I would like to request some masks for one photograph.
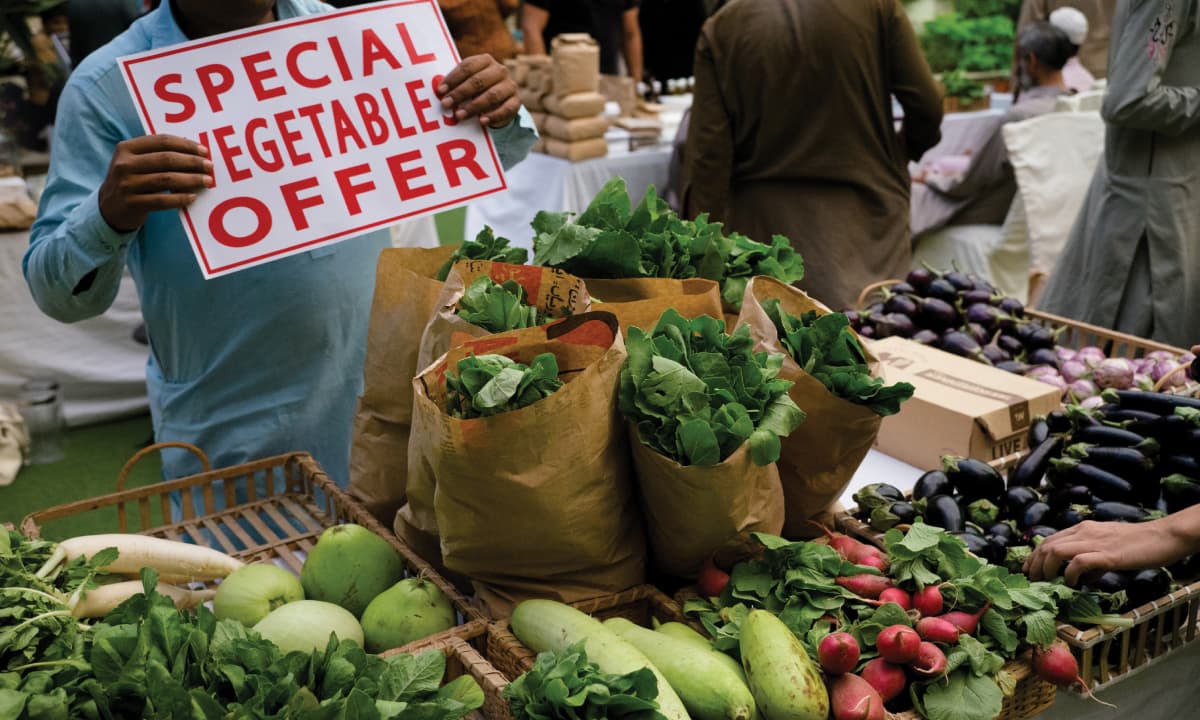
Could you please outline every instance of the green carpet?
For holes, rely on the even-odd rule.
[[[119,473],[125,462],[142,447],[152,434],[151,422],[148,414],[132,418],[72,429],[67,433],[65,458],[57,463],[22,467],[14,484],[0,488],[0,522],[19,524],[27,513],[74,501],[114,493]],[[43,528],[43,535],[54,539],[92,533],[118,531],[116,508],[84,512],[71,518],[52,522]],[[158,456],[154,454],[141,460],[131,473],[126,488],[145,485],[161,480],[161,466]],[[161,519],[156,511],[154,523]]]

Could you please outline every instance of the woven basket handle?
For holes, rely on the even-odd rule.
[[[874,283],[867,286],[860,294],[856,304],[856,308],[861,310],[866,306],[869,298],[876,292],[891,285],[901,282],[899,279],[890,279]]]
[[[127,479],[136,464],[144,457],[154,452],[169,448],[178,448],[190,451],[199,458],[204,472],[211,472],[211,464],[206,454],[197,447],[189,443],[172,441],[155,443],[140,450],[127,461],[119,473],[116,485],[116,491],[119,492],[123,490]]]
[[[1155,383],[1153,390],[1156,392],[1162,392],[1163,387],[1170,378],[1181,372],[1188,373],[1194,361],[1190,361],[1182,364],[1173,371],[1160,378],[1160,380]]]

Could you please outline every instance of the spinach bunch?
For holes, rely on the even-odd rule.
[[[641,202],[633,208],[624,180],[618,177],[608,182],[574,223],[570,213],[540,211],[531,224],[534,230],[534,264],[561,268],[580,277],[609,278],[659,277],[684,279],[698,277],[720,282],[725,303],[738,309],[747,282],[753,275],[769,275],[789,284],[804,278],[803,262],[785,237],[775,236],[769,246],[738,234],[724,236],[721,223],[709,223],[705,214],[691,221],[680,217],[649,187]]]
[[[464,320],[494,333],[498,333],[538,326],[550,322],[553,318],[543,315],[536,307],[529,305],[524,287],[514,280],[508,280],[500,285],[489,277],[481,276],[471,283],[459,301],[456,312]]]
[[[914,388],[911,384],[902,382],[887,387],[882,379],[871,375],[862,346],[850,327],[848,319],[843,313],[831,313],[820,315],[813,310],[798,318],[782,310],[778,298],[763,302],[763,308],[776,327],[781,342],[801,369],[819,381],[836,396],[854,404],[863,405],[883,418],[900,412],[900,404],[913,396]]]
[[[625,718],[632,720],[665,720],[659,711],[657,679],[651,671],[645,668],[623,675],[603,674],[596,664],[588,661],[583,643],[576,643],[559,652],[544,652],[539,654],[532,669],[519,677],[505,688],[504,694],[515,720],[618,720]]]
[[[556,392],[563,384],[558,378],[557,360],[552,353],[541,353],[527,366],[500,355],[490,354],[464,358],[457,363],[457,374],[448,371],[446,375],[447,388],[446,411],[453,417],[466,419],[491,416],[526,407]]]
[[[474,240],[465,240],[439,270],[437,279],[444,282],[454,264],[464,260],[485,260],[520,265],[528,261],[528,251],[523,248],[510,247],[508,238],[496,236],[490,227],[486,226],[477,235]]]
[[[627,343],[628,357],[620,375],[619,407],[624,417],[636,425],[640,442],[684,465],[716,466],[748,441],[752,460],[762,467],[778,460],[781,448],[780,437],[787,436],[804,421],[804,414],[786,393],[793,383],[778,378],[784,357],[754,352],[748,326],[744,325],[729,336],[722,321],[705,316],[689,321],[672,308],[664,313],[651,333],[630,327]]]

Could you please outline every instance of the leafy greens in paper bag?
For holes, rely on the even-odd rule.
[[[492,416],[528,406],[548,396],[562,387],[563,383],[558,379],[558,363],[553,353],[541,353],[527,366],[500,355],[491,354],[466,357],[457,363],[457,375],[448,371],[446,375],[447,392],[446,399],[446,410],[453,417],[464,419]]]
[[[447,279],[451,268],[457,263],[464,260],[485,260],[520,265],[528,262],[528,252],[525,248],[510,247],[508,238],[496,236],[490,227],[486,226],[477,235],[474,240],[465,240],[454,252],[438,271],[436,279],[443,282]]]
[[[778,298],[763,302],[763,308],[776,327],[780,339],[800,368],[826,386],[833,394],[850,402],[865,406],[882,417],[898,414],[901,403],[913,397],[914,388],[909,382],[886,386],[883,379],[872,376],[861,345],[850,327],[848,319],[843,313],[830,313],[823,315],[811,311],[798,318],[782,310]]]
[[[792,383],[777,377],[784,359],[780,354],[754,353],[748,325],[742,325],[733,335],[726,334],[723,322],[705,315],[689,322],[674,310],[665,312],[651,334],[633,326],[627,340],[628,357],[620,376],[620,410],[625,417],[636,425],[640,442],[683,465],[717,465],[748,441],[752,462],[763,467],[779,460],[781,437],[789,434],[804,421],[804,413],[786,394]]]
[[[494,333],[501,333],[545,324],[555,319],[539,312],[537,308],[529,304],[525,290],[516,280],[507,280],[501,284],[486,276],[480,276],[467,287],[458,303],[457,314],[464,320]]]
[[[651,185],[640,203],[633,208],[622,177],[610,180],[575,223],[570,221],[571,213],[540,211],[531,224],[536,234],[534,264],[558,267],[578,276],[597,278],[628,278],[651,277],[684,279],[699,277],[720,282],[724,303],[739,308],[747,281],[755,275],[769,275],[790,284],[804,277],[803,261],[785,237],[773,236],[770,246],[737,234],[724,236],[721,223],[708,223],[705,214],[692,221],[679,217],[658,195]]]

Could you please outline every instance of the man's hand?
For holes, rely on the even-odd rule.
[[[171,135],[155,135],[135,138],[119,143],[114,152],[107,175],[99,190],[99,206],[102,217],[117,232],[130,232],[141,227],[151,211],[184,208],[195,200],[198,191],[211,186],[212,164],[204,147],[195,142]]]
[[[510,77],[505,67],[489,55],[485,54],[466,58],[446,76],[437,89],[443,108],[454,111],[455,117],[460,121],[477,115],[482,126],[497,129],[507,126],[517,115],[521,105],[517,95],[517,85]]]
[[[1197,514],[1190,508],[1179,513],[1153,521],[1140,523],[1100,522],[1086,521],[1050,536],[1044,540],[1025,562],[1024,571],[1033,580],[1056,577],[1061,573],[1069,585],[1076,585],[1082,576],[1113,570],[1137,570],[1171,565],[1195,551],[1193,538],[1197,529],[1188,526],[1196,522]]]

